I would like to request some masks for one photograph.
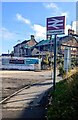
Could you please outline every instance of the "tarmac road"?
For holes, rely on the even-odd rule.
[[[37,119],[41,120],[44,119],[45,113],[43,104],[44,104],[44,101],[42,105],[41,103],[40,105],[40,103],[42,99],[45,95],[45,94],[52,86],[52,81],[51,79],[49,80],[45,80],[43,83],[43,81],[38,84],[35,84],[30,87],[31,88],[25,89],[19,93],[15,96],[14,96],[10,99],[7,101],[6,100],[6,104],[3,104],[2,115],[2,120],[10,120],[14,119],[15,120],[16,118],[20,118],[21,120],[25,119],[26,120],[32,119],[36,120],[34,119],[39,120]],[[62,79],[57,77],[57,81],[61,80]],[[38,77],[37,79],[39,79]]]

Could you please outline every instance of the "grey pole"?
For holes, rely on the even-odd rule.
[[[58,35],[55,35],[54,46],[54,71],[53,84],[53,90],[55,90],[56,78],[56,36]]]

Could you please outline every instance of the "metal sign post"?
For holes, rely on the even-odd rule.
[[[56,76],[56,36],[58,35],[55,35],[54,48],[54,71],[53,84],[53,90],[55,90],[55,86]]]
[[[56,36],[58,35],[66,33],[65,32],[65,16],[56,16],[58,17],[53,17],[47,18],[47,36],[50,35],[55,35],[54,46],[54,69],[53,82],[53,89],[55,90],[56,76]]]

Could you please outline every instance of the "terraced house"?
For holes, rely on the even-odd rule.
[[[37,44],[37,43],[33,35],[31,35],[31,39],[27,40],[25,40],[22,42],[14,46],[14,56],[18,57],[22,57],[31,56],[31,51],[33,46]]]
[[[54,40],[55,40],[54,38],[45,40],[41,40],[40,42],[37,42],[34,37],[34,35],[31,35],[31,39],[30,40],[26,40],[21,43],[20,43],[15,46],[14,47],[14,56],[29,57],[27,56],[37,57],[41,57],[41,58],[47,54],[50,56],[52,55],[53,57],[54,53]],[[56,41],[57,47],[57,55],[63,55],[64,57],[64,51],[65,47],[71,47],[71,55],[78,56],[78,37],[72,36],[70,34],[71,30],[69,31],[67,36],[59,37],[58,36]]]

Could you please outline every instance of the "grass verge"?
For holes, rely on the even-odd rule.
[[[48,106],[47,116],[48,120],[78,120],[78,72],[75,73],[75,74],[70,77],[65,79],[66,80],[60,81],[60,82],[56,84],[56,89],[55,91],[50,93],[52,97],[51,102]]]

